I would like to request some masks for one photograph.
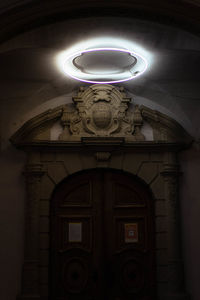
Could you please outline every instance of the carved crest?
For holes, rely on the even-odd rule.
[[[80,137],[123,137],[129,140],[144,140],[144,136],[141,134],[140,130],[143,123],[142,117],[139,109],[136,105],[135,111],[131,113],[128,110],[131,99],[126,96],[122,88],[118,89],[110,85],[96,84],[98,85],[93,85],[86,89],[80,88],[77,96],[73,98],[75,106],[74,111],[73,111],[66,107],[63,111],[61,122],[64,128],[63,132],[60,136],[61,140],[77,139]]]

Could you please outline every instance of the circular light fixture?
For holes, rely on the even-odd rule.
[[[143,56],[135,52],[126,49],[120,48],[92,48],[76,52],[65,57],[63,61],[62,66],[64,73],[77,80],[90,83],[102,84],[115,83],[122,82],[130,80],[139,76],[145,72],[148,66],[147,61]]]

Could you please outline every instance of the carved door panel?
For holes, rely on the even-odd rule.
[[[60,186],[52,199],[51,220],[51,283],[50,294],[52,300],[78,300],[82,299],[95,300],[111,299],[115,300],[136,299],[147,300],[154,299],[154,242],[152,202],[147,192],[129,176],[122,173],[105,170],[95,170],[73,176]]]
[[[104,177],[104,184],[106,188],[105,201],[104,200],[106,222],[107,226],[106,243],[106,262],[108,278],[107,283],[107,299],[120,300],[136,299],[139,300],[156,300],[155,289],[155,267],[154,228],[154,219],[153,202],[145,187],[139,182],[134,180],[132,176],[125,175],[117,172],[107,172]]]

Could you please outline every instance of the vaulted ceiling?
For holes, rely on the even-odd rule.
[[[29,113],[38,107],[48,107],[48,103],[52,106],[58,105],[62,95],[71,95],[81,86],[90,84],[84,84],[65,76],[58,68],[56,61],[57,54],[81,41],[101,36],[110,36],[124,39],[134,42],[151,54],[152,59],[149,70],[141,77],[121,84],[133,98],[133,101],[158,109],[178,120],[197,140],[200,135],[199,125],[200,93],[199,83],[200,79],[200,22],[199,18],[200,12],[200,1],[156,1],[152,1],[150,6],[146,0],[140,1],[58,1],[13,1],[3,1],[0,5],[1,16],[0,21],[0,62],[1,70],[0,77],[2,124],[8,122],[8,110],[10,117],[10,127],[14,124],[18,127],[27,120]]]

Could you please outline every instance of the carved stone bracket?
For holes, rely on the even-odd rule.
[[[111,155],[111,153],[109,152],[96,152],[95,156],[96,160],[101,162],[108,161],[110,159]]]

